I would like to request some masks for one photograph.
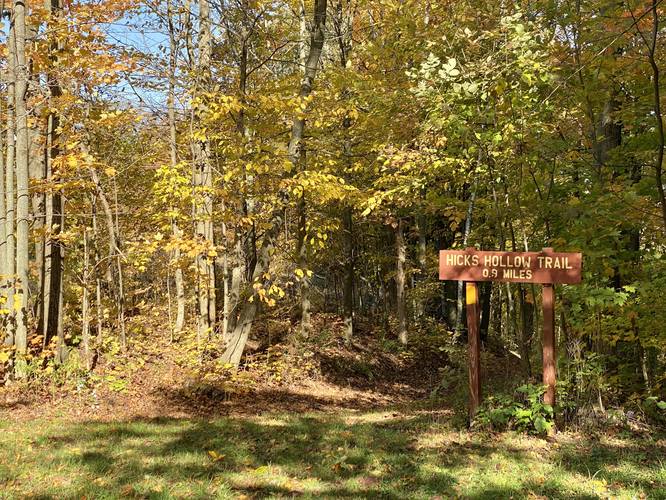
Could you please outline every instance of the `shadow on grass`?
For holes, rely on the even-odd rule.
[[[664,440],[653,442],[636,442],[630,443],[625,441],[615,445],[602,445],[592,440],[588,440],[575,447],[565,447],[557,455],[557,459],[563,469],[582,476],[602,480],[611,485],[630,485],[635,489],[651,493],[649,498],[666,499],[666,445]]]
[[[251,498],[300,496],[312,498],[446,498],[454,496],[472,498],[520,498],[532,493],[553,498],[594,498],[598,495],[564,487],[562,477],[535,479],[530,474],[531,468],[541,460],[529,454],[529,449],[514,447],[500,440],[477,438],[459,443],[454,439],[440,439],[424,443],[423,438],[438,421],[428,414],[395,417],[390,414],[374,414],[370,419],[323,415],[274,416],[254,419],[234,418],[205,420],[154,419],[115,423],[88,422],[58,429],[45,429],[46,438],[37,440],[33,464],[35,474],[50,478],[23,490],[22,498],[117,498],[122,496],[141,498],[232,498],[243,494]],[[650,493],[665,485],[651,473],[659,469],[658,457],[647,454],[666,451],[659,447],[613,446],[584,441],[550,451],[547,460],[555,464],[562,475],[594,477]],[[507,479],[483,462],[494,456],[493,464],[514,463],[518,469]],[[58,485],[52,479],[54,474],[71,473],[71,481]],[[614,473],[612,465],[624,463],[624,472]]]
[[[232,414],[237,415],[255,415],[266,412],[276,412],[301,413],[339,409],[360,410],[368,410],[376,408],[382,402],[368,394],[350,393],[342,392],[335,397],[331,396],[322,396],[306,393],[298,393],[286,388],[275,387],[259,388],[247,393],[239,393],[227,394],[221,389],[211,384],[200,384],[193,387],[162,388],[159,394],[160,408],[167,409],[177,408],[185,414],[193,416],[203,417]]]

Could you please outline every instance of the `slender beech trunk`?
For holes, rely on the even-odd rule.
[[[27,114],[28,69],[26,59],[26,8],[24,0],[14,0],[14,26],[16,42],[16,58],[17,64],[15,92],[16,120],[16,187],[17,193],[16,216],[16,273],[18,280],[16,301],[17,305],[16,336],[15,343],[18,356],[23,356],[27,352],[28,326],[29,274],[29,232],[30,220],[29,165],[29,134]],[[23,360],[19,360],[16,365],[16,375],[20,378],[25,376],[25,364]]]
[[[405,296],[406,292],[405,288],[406,280],[405,264],[406,262],[406,245],[404,235],[404,221],[401,217],[398,222],[396,229],[396,250],[397,254],[396,271],[396,298],[398,329],[398,335],[399,341],[403,344],[407,344],[408,338],[407,325],[406,302]]]
[[[56,337],[62,321],[62,311],[60,307],[60,283],[63,278],[64,248],[60,240],[60,235],[64,221],[63,199],[60,191],[52,186],[54,179],[53,163],[59,154],[59,149],[57,132],[59,120],[56,114],[50,114],[47,119],[47,129],[46,182],[50,185],[46,195],[45,218],[45,248],[42,275],[42,300],[40,324],[44,347],[48,345],[52,339]],[[60,346],[63,339],[57,339]]]
[[[167,102],[169,127],[170,160],[172,169],[177,169],[178,161],[177,139],[175,105],[175,96],[177,61],[178,48],[177,44],[175,28],[173,21],[173,0],[167,0],[167,18],[169,33],[169,65]],[[185,295],[183,271],[180,265],[181,252],[177,244],[172,255],[172,260],[175,264],[175,274],[174,278],[176,290],[177,310],[175,325],[173,325],[173,331],[177,333],[183,330],[185,318]],[[182,233],[178,225],[178,221],[172,216],[171,224],[172,236],[175,240],[181,239]]]
[[[297,265],[303,272],[299,285],[301,314],[300,327],[301,337],[308,338],[311,329],[310,298],[310,278],[308,274],[307,229],[307,206],[306,195],[304,187],[297,204],[298,229],[297,234]],[[301,134],[299,142],[290,145],[289,151],[290,159],[295,171],[304,172],[307,168],[307,157],[304,139]],[[307,54],[306,50],[307,28],[305,5],[302,0],[299,4],[300,15],[299,23],[300,29],[299,62],[305,74]]]
[[[230,272],[229,265],[229,242],[226,223],[222,225],[224,243],[223,266],[223,291],[224,295],[222,328],[224,341],[228,344],[231,332],[235,329],[238,318],[238,306],[242,287],[244,282],[249,282],[253,274],[257,259],[257,240],[256,225],[254,220],[255,202],[250,194],[254,180],[252,173],[243,166],[243,181],[246,193],[240,204],[240,209],[244,217],[252,221],[251,226],[246,234],[242,235],[237,230],[234,254],[235,258],[235,264]],[[251,141],[251,134],[247,122],[245,108],[247,104],[248,60],[250,33],[243,27],[240,33],[239,66],[239,93],[241,105],[237,120],[237,131],[239,135],[239,140],[245,143]]]
[[[501,284],[491,284],[491,303],[490,312],[492,316],[490,327],[490,331],[494,333],[497,338],[501,338],[502,334],[502,314],[503,306],[501,298]]]
[[[31,195],[31,214],[30,223],[33,235],[34,253],[34,264],[33,268],[36,272],[36,290],[31,301],[32,307],[30,313],[31,317],[38,319],[42,317],[42,301],[41,292],[43,285],[44,254],[45,250],[44,241],[44,219],[45,197],[42,187],[45,175],[45,149],[41,139],[43,135],[42,126],[43,122],[39,118],[44,115],[44,106],[41,99],[37,99],[33,107],[30,111],[32,118],[29,122],[29,169],[30,185],[37,185]],[[30,16],[30,22],[27,28],[27,40],[31,40],[31,47],[30,52],[35,53],[37,49],[37,40],[40,28],[37,16]],[[35,72],[34,58],[28,61],[29,88],[38,88],[40,84],[40,75]]]
[[[476,181],[469,198],[468,207],[465,222],[463,237],[463,248],[467,247],[469,236],[471,231],[472,219],[475,205],[476,195]],[[464,304],[463,295],[463,281],[457,281],[457,299],[456,308],[457,312],[456,317],[456,324],[455,331],[458,335],[462,327],[463,321],[463,308]]]
[[[342,221],[344,248],[343,308],[344,334],[346,341],[350,342],[354,334],[354,314],[355,310],[354,291],[355,271],[354,248],[353,213],[352,207],[347,203],[342,212]],[[340,67],[346,70],[352,46],[351,26],[354,13],[351,9],[345,9],[343,0],[336,0],[333,22],[334,33],[338,43]],[[350,169],[352,165],[352,143],[349,131],[353,123],[349,115],[343,118],[342,126],[343,130],[343,140],[342,151],[345,168]],[[348,89],[343,89],[341,95],[343,99],[348,99],[349,93]]]
[[[84,252],[82,294],[82,340],[83,354],[87,369],[90,370],[91,366],[90,343],[90,308],[89,291],[90,263],[89,232],[87,226],[84,230],[84,236],[83,240],[84,246]]]
[[[57,337],[57,358],[63,362],[65,355],[64,336],[59,334],[63,329],[63,315],[61,294],[64,268],[64,247],[60,240],[60,236],[64,223],[64,201],[60,190],[53,186],[56,175],[53,166],[55,159],[60,155],[60,143],[59,132],[60,119],[57,113],[50,111],[47,117],[45,168],[45,178],[48,189],[45,202],[45,234],[43,268],[41,272],[41,313],[39,318],[44,348],[48,345],[52,338]],[[62,42],[55,38],[49,42],[49,70],[46,75],[49,91],[49,111],[57,108],[56,100],[62,95],[60,84],[57,74],[58,51],[62,49]],[[50,13],[49,24],[57,27],[62,15],[61,0],[46,0],[45,4]],[[52,33],[57,33],[58,29],[53,29]]]
[[[343,228],[345,252],[344,258],[344,262],[343,301],[344,335],[347,342],[352,340],[354,333],[354,277],[355,273],[354,268],[354,238],[353,215],[351,207],[345,207],[343,217]]]
[[[302,337],[306,338],[310,335],[311,325],[310,279],[308,265],[307,236],[307,207],[306,203],[305,192],[302,192],[298,204],[298,236],[297,257],[298,267],[304,272],[300,282],[301,316],[300,328]],[[305,156],[304,150],[302,155]]]
[[[116,266],[118,278],[118,294],[117,301],[118,323],[120,331],[121,344],[124,350],[127,346],[125,316],[126,297],[124,287],[124,272],[122,264],[122,258],[120,234],[119,214],[118,189],[117,180],[115,175],[112,180],[114,200],[114,213],[113,221],[115,232],[116,258]]]
[[[223,298],[222,325],[222,336],[224,343],[227,340],[229,332],[229,323],[231,310],[230,308],[231,302],[230,291],[231,279],[229,271],[229,258],[228,243],[229,241],[227,227],[227,225],[224,221],[221,226],[222,228],[222,236],[224,247],[224,252],[222,258]],[[223,201],[222,208],[224,213],[226,206]]]
[[[4,139],[0,133],[0,297],[5,297],[7,278],[7,224],[6,192],[5,181],[6,173],[4,151]],[[0,103],[0,116],[3,114],[4,108]],[[1,335],[0,341],[5,342],[6,340],[4,335]],[[0,11],[0,18],[4,13]],[[1,322],[0,326],[4,326]]]
[[[236,327],[238,316],[238,309],[240,302],[241,289],[244,277],[244,271],[243,264],[245,256],[241,239],[237,238],[236,242],[235,255],[236,264],[231,271],[228,295],[227,316],[228,320],[226,334],[223,341],[228,342],[232,333]]]
[[[482,343],[487,342],[489,331],[491,315],[492,297],[492,290],[493,292],[492,282],[487,282],[482,284],[479,288],[480,316],[479,333],[480,331],[480,339]]]
[[[124,307],[125,303],[121,246],[119,233],[117,231],[118,227],[115,221],[112,208],[102,187],[98,173],[93,167],[89,169],[92,180],[96,187],[96,196],[101,202],[105,217],[109,241],[109,268],[115,268],[115,272],[117,281],[115,285],[116,290],[115,297],[118,309],[118,321],[119,335],[121,346],[125,349],[127,345],[126,333],[124,322]],[[113,272],[110,273],[113,278]]]
[[[97,196],[95,195],[92,200],[92,223],[94,254],[95,295],[96,323],[97,336],[96,343],[97,346],[101,346],[103,338],[103,322],[102,299],[102,284],[99,266],[101,260],[98,246],[97,209]]]
[[[418,281],[423,282],[427,281],[427,249],[426,226],[426,219],[425,215],[421,214],[417,217],[418,235],[418,260],[419,272]],[[426,295],[423,290],[420,297],[417,301],[417,306],[416,315],[419,320],[424,320],[426,309]]]
[[[659,31],[659,19],[658,8],[659,0],[652,0],[651,9],[653,20],[653,26],[651,38],[651,42],[649,45],[649,60],[653,75],[652,81],[654,98],[653,108],[657,129],[657,137],[658,143],[655,164],[655,175],[664,228],[666,231],[666,196],[663,179],[663,165],[666,143],[660,97],[660,71],[656,61],[656,54],[657,42]]]
[[[34,267],[37,273],[37,292],[35,295],[33,316],[39,320],[43,317],[43,299],[42,295],[44,275],[45,241],[45,206],[46,198],[42,188],[44,184],[45,176],[45,145],[40,143],[40,133],[34,124],[30,131],[32,149],[30,153],[30,177],[33,183],[38,186],[33,193],[31,198],[32,206],[32,231],[34,235],[34,257],[35,263]],[[36,110],[35,115],[39,116],[43,112]],[[33,120],[36,124],[40,122]]]
[[[324,43],[327,4],[327,0],[315,0],[314,11],[314,19],[311,30],[309,50],[299,94],[302,99],[308,97],[311,93],[321,56]],[[222,356],[223,361],[238,366],[257,311],[258,296],[253,295],[251,300],[246,301],[243,305],[235,329],[230,333],[228,345]],[[281,201],[287,197],[287,193],[279,193],[278,198],[278,203],[271,216],[270,226],[264,233],[261,246],[251,282],[256,278],[260,279],[269,268],[271,255],[277,237],[280,233],[283,226],[284,207]],[[291,159],[297,152],[302,139],[306,121],[301,117],[294,117],[288,151]]]
[[[6,205],[5,182],[5,172],[4,139],[0,133],[0,296],[4,296],[4,285],[6,277],[6,240],[7,236],[6,231]],[[3,107],[0,103],[0,117],[3,113]]]
[[[15,14],[12,9],[10,15],[8,39],[7,76],[7,116],[6,120],[7,140],[7,160],[5,166],[5,185],[6,209],[5,278],[2,283],[6,289],[7,295],[6,307],[9,312],[5,329],[5,344],[14,345],[16,328],[14,307],[16,263],[16,239],[15,214],[16,201],[15,197],[16,137],[16,109],[15,102],[16,70],[17,65],[16,58],[16,41],[14,25]]]
[[[518,284],[519,302],[519,306],[522,322],[521,329],[520,348],[522,372],[528,381],[532,375],[531,359],[530,358],[534,324],[534,307],[533,303],[528,302],[526,296],[526,291],[524,285]]]
[[[206,140],[197,140],[194,145],[194,164],[193,183],[195,190],[194,212],[195,226],[195,235],[203,249],[197,257],[197,297],[198,307],[197,338],[199,342],[213,332],[216,316],[214,248],[213,221],[212,223],[213,199],[212,191],[213,183],[213,174],[210,155],[210,143]],[[208,89],[211,80],[210,69],[212,54],[212,36],[211,31],[210,8],[208,0],[199,0],[199,34],[198,41],[197,90],[199,96]],[[195,110],[198,116],[201,110]]]

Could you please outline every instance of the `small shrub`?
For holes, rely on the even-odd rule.
[[[554,411],[551,405],[543,403],[543,395],[547,387],[527,384],[517,388],[512,395],[505,395],[491,396],[487,398],[474,419],[473,426],[501,431],[511,429],[532,434],[544,435],[554,426],[553,419]]]
[[[660,425],[666,425],[666,402],[654,396],[650,397],[646,398],[642,405],[642,409],[648,422],[654,423]]]

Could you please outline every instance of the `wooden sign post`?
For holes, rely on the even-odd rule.
[[[469,248],[463,251],[440,251],[439,272],[440,280],[466,281],[466,306],[468,329],[470,408],[470,418],[475,416],[481,401],[480,362],[480,350],[478,289],[477,282],[486,281],[529,283],[543,283],[543,383],[548,387],[543,399],[546,404],[555,405],[556,363],[554,320],[555,293],[554,284],[576,284],[582,281],[582,253],[555,253],[552,248],[545,248],[540,252],[511,252],[479,251],[474,248]]]
[[[469,404],[470,410],[470,419],[475,414],[481,402],[480,356],[480,337],[479,333],[480,311],[478,301],[479,296],[477,282],[466,282],[466,307],[468,331],[468,348],[469,378],[470,400]]]

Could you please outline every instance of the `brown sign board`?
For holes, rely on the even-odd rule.
[[[540,252],[514,252],[480,251],[473,248],[463,250],[440,250],[439,269],[439,276],[441,280],[448,280],[474,282],[488,281],[534,283],[545,284],[573,284],[580,283],[582,278],[582,253],[564,253],[547,250]]]

